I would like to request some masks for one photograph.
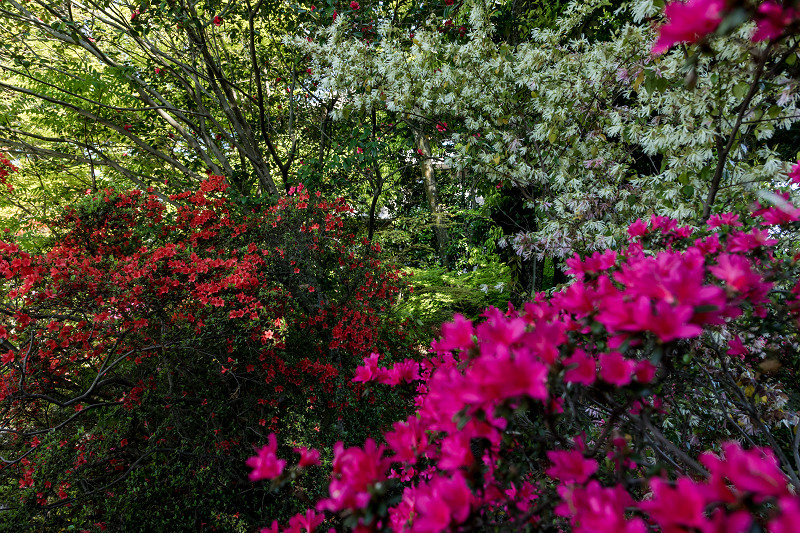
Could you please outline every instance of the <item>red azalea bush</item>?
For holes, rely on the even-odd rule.
[[[294,516],[283,531],[314,531],[328,512],[331,523],[362,531],[522,530],[527,528],[595,532],[788,532],[800,521],[797,415],[786,407],[789,390],[780,381],[794,378],[800,335],[799,255],[785,245],[796,240],[800,211],[785,198],[773,206],[758,206],[753,217],[742,220],[735,214],[714,215],[703,232],[658,216],[631,224],[627,249],[568,260],[574,283],[549,297],[542,294],[519,310],[489,308],[478,325],[457,314],[432,345],[432,356],[420,364],[409,360],[381,367],[377,353],[365,358],[353,381],[417,384],[416,413],[383,434],[385,445],[369,440],[361,447],[335,446],[329,495],[305,513]],[[273,465],[273,470],[254,470],[254,477],[274,477],[277,485],[294,475],[270,448],[252,463]],[[276,522],[262,531],[279,531]]]
[[[4,185],[9,192],[13,190],[13,186],[9,183],[7,178],[11,172],[16,172],[18,169],[11,163],[9,159],[0,154],[0,184]]]
[[[197,191],[172,197],[182,207],[172,213],[155,197],[136,191],[123,193],[107,190],[92,194],[63,217],[60,237],[45,255],[29,255],[12,242],[0,242],[0,271],[3,285],[0,388],[2,456],[0,499],[5,507],[3,521],[55,531],[68,525],[123,531],[245,529],[263,512],[282,508],[287,515],[305,499],[314,498],[322,488],[313,475],[295,481],[295,495],[288,500],[268,496],[249,482],[243,459],[271,432],[282,432],[282,446],[322,447],[341,439],[360,440],[378,431],[387,416],[410,405],[400,394],[363,395],[364,387],[349,380],[362,357],[375,349],[388,354],[411,349],[407,327],[391,318],[391,306],[405,286],[397,270],[381,261],[379,247],[356,239],[349,230],[352,210],[340,199],[329,201],[299,186],[273,206],[242,210],[224,198],[224,178],[212,175]]]

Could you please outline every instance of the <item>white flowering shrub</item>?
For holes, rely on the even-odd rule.
[[[517,236],[514,249],[522,256],[563,256],[617,245],[628,222],[652,213],[692,224],[707,219],[709,215],[751,201],[759,190],[769,189],[789,168],[771,140],[778,129],[789,129],[798,118],[796,83],[786,72],[797,59],[791,42],[752,43],[753,24],[742,25],[728,35],[707,41],[708,50],[679,47],[661,56],[650,53],[657,36],[652,17],[662,16],[650,1],[629,2],[618,9],[632,21],[615,30],[609,40],[593,41],[580,34],[581,25],[610,2],[602,0],[578,1],[570,5],[553,29],[534,30],[528,40],[516,46],[497,40],[491,22],[491,1],[468,0],[445,11],[447,19],[432,14],[415,33],[385,23],[372,41],[352,34],[353,18],[343,13],[314,37],[288,39],[311,57],[320,92],[338,96],[343,104],[332,111],[335,119],[372,109],[385,109],[413,121],[426,120],[439,137],[440,155],[451,169],[468,171],[488,181],[516,186],[535,212],[534,231]]]

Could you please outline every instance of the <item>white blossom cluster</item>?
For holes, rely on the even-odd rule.
[[[689,223],[699,221],[714,173],[730,136],[734,138],[723,164],[714,213],[750,199],[756,191],[782,185],[790,163],[781,160],[768,141],[778,129],[790,127],[798,118],[796,86],[790,79],[763,69],[754,94],[747,100],[764,46],[751,43],[752,26],[745,25],[733,35],[711,41],[712,55],[679,47],[660,57],[650,53],[656,30],[644,18],[658,14],[651,0],[635,1],[626,6],[637,22],[625,25],[606,41],[592,41],[576,32],[604,1],[575,1],[552,30],[535,30],[527,41],[514,47],[493,41],[488,15],[491,1],[469,0],[469,27],[464,39],[455,39],[437,30],[442,22],[433,17],[411,37],[403,30],[386,24],[379,28],[379,39],[370,43],[348,36],[349,18],[341,16],[312,41],[302,38],[288,40],[311,56],[320,93],[339,96],[345,104],[332,112],[337,119],[359,110],[386,109],[410,118],[438,124],[447,165],[456,170],[466,170],[489,180],[524,188],[537,215],[537,230],[515,238],[514,247],[520,255],[567,255],[616,245],[630,221],[653,214],[668,216]],[[785,50],[773,45],[769,56],[778,57]]]

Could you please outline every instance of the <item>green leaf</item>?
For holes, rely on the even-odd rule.
[[[750,84],[745,82],[741,82],[734,86],[732,91],[733,95],[737,98],[744,98],[748,92],[750,88]]]

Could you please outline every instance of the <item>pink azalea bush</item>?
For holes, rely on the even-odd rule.
[[[631,224],[627,248],[568,260],[573,283],[549,297],[542,293],[519,309],[487,309],[479,323],[458,315],[442,326],[442,337],[432,343],[431,356],[420,363],[409,359],[384,368],[377,352],[365,358],[352,380],[374,386],[416,386],[416,413],[384,433],[385,446],[368,439],[363,447],[335,446],[329,496],[319,502],[303,522],[311,532],[324,511],[332,524],[363,531],[430,532],[454,529],[520,529],[546,523],[577,532],[746,532],[756,527],[775,533],[790,531],[800,520],[799,477],[773,435],[780,431],[779,424],[769,427],[770,409],[754,395],[749,401],[736,381],[764,363],[743,341],[762,328],[761,347],[790,356],[800,337],[800,287],[797,256],[787,256],[777,237],[789,235],[800,219],[800,210],[784,204],[758,207],[751,218],[727,213],[710,217],[706,228],[679,227],[673,220],[656,216]],[[671,431],[665,421],[708,400],[715,395],[715,406],[692,441]],[[251,460],[255,472],[275,471],[279,484],[292,478],[275,459],[274,435],[267,447]],[[752,409],[758,419],[751,436],[732,420],[741,409]],[[695,389],[699,384],[731,382],[729,389]],[[764,441],[774,446],[743,448],[733,437],[755,444]],[[758,395],[777,385],[762,377]],[[284,531],[295,531],[302,518],[298,514]],[[719,422],[720,412],[734,423]],[[697,454],[701,445],[714,451]]]

